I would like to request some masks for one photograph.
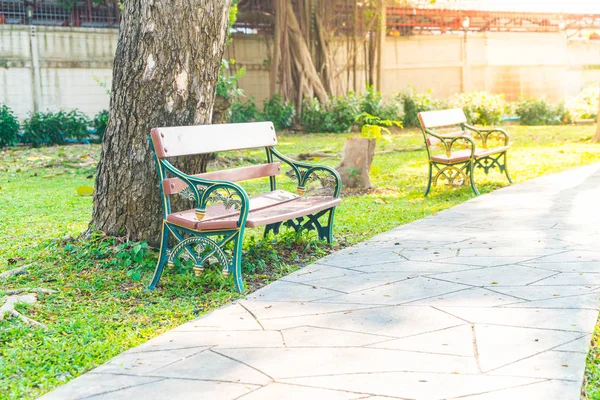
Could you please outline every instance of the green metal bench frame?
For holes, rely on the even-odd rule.
[[[267,163],[272,163],[276,160],[289,166],[291,170],[288,176],[296,179],[298,192],[302,197],[309,182],[319,181],[322,186],[330,188],[334,198],[340,198],[341,180],[335,169],[322,165],[315,165],[295,161],[278,152],[274,146],[277,142],[273,124],[269,122],[257,123],[210,125],[190,127],[156,128],[152,130],[150,139],[156,162],[163,208],[163,219],[159,259],[149,289],[153,290],[158,283],[165,266],[170,265],[184,252],[194,260],[194,269],[197,275],[203,270],[204,263],[213,256],[223,267],[223,275],[232,274],[236,289],[243,294],[244,288],[241,270],[242,254],[242,242],[249,214],[249,198],[245,190],[239,185],[231,181],[207,179],[187,174],[174,167],[166,158],[171,157],[259,147],[265,147]],[[195,202],[195,214],[198,221],[202,221],[209,205],[222,204],[227,210],[233,209],[239,212],[235,229],[202,230],[190,229],[167,221],[167,217],[172,213],[169,195],[164,192],[164,181],[169,178],[177,178],[185,184],[185,197]],[[265,234],[272,231],[277,234],[282,223],[298,231],[305,229],[312,229],[317,231],[319,238],[332,242],[335,206],[314,215],[308,214],[294,220],[283,221],[266,225]],[[274,174],[269,176],[271,192],[277,190],[277,179]],[[227,257],[225,247],[233,243],[232,258]],[[321,224],[318,218],[328,213],[326,225]],[[169,237],[173,238],[176,244],[169,248]]]
[[[510,139],[505,130],[498,128],[479,128],[468,124],[462,108],[446,110],[422,112],[418,114],[419,121],[424,138],[428,160],[429,177],[425,197],[429,194],[432,186],[436,186],[439,179],[443,179],[452,184],[462,177],[463,184],[469,183],[475,195],[481,194],[476,187],[474,175],[475,168],[482,169],[487,175],[491,169],[496,168],[505,175],[509,183],[513,183],[508,171],[507,158],[507,152],[510,145]],[[460,131],[447,134],[438,133],[434,128],[445,128],[459,126]],[[431,155],[434,145],[440,145],[445,152],[445,157]],[[491,141],[500,142],[502,146],[494,147],[489,147]],[[478,147],[476,140],[480,143]]]

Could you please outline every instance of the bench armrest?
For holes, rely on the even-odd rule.
[[[488,148],[488,139],[500,140],[504,140],[504,146],[508,146],[510,140],[509,136],[504,129],[498,128],[480,128],[472,126],[468,124],[464,124],[464,127],[469,130],[476,133],[479,138],[481,139],[483,148]]]
[[[195,200],[196,206],[196,216],[198,220],[202,220],[205,215],[207,205],[215,203],[222,203],[226,209],[234,208],[240,212],[238,223],[238,227],[245,225],[249,210],[249,202],[248,195],[242,187],[233,182],[218,180],[211,180],[188,175],[179,170],[166,160],[161,160],[167,171],[172,175],[182,180],[186,184],[189,191],[189,200]]]
[[[333,197],[338,198],[340,195],[342,185],[341,178],[338,173],[334,168],[325,165],[308,163],[296,161],[278,152],[274,147],[269,148],[270,154],[282,162],[288,165],[292,168],[293,173],[297,180],[298,184],[298,192],[301,196],[306,190],[307,184],[314,181],[319,181],[323,187],[332,188],[333,190]]]
[[[429,130],[426,130],[426,135],[432,136],[440,142],[444,147],[446,154],[447,159],[452,157],[452,151],[456,149],[463,150],[465,149],[470,150],[470,158],[473,160],[476,148],[476,143],[470,136],[466,135],[440,135],[436,134]]]

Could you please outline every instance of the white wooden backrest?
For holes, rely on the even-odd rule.
[[[224,124],[190,126],[155,128],[150,132],[155,151],[158,158],[208,153],[262,147],[269,147],[277,144],[277,138],[272,122],[255,122],[251,123]]]
[[[419,112],[418,117],[421,125],[424,129],[455,125],[463,124],[467,122],[465,115],[462,109],[458,108],[445,110],[433,111]]]

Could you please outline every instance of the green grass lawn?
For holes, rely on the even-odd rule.
[[[144,291],[157,255],[152,251],[143,258],[141,281],[131,280],[122,261],[132,255],[132,245],[98,235],[80,240],[71,239],[87,229],[92,209],[92,198],[77,196],[76,189],[81,186],[93,186],[95,164],[99,155],[99,146],[82,145],[36,149],[20,148],[0,151],[0,272],[31,263],[28,274],[0,281],[0,296],[8,289],[39,287],[57,290],[55,294],[42,295],[36,305],[19,307],[22,313],[48,325],[48,329],[33,328],[12,318],[0,321],[0,399],[34,398],[102,363],[116,355],[192,318],[238,297],[231,284],[215,273],[197,278],[190,274],[177,274],[167,271],[155,292]],[[285,235],[275,242],[271,239],[261,240],[261,232],[251,231],[246,243],[246,271],[252,287],[259,286],[337,248],[364,240],[376,234],[429,215],[472,198],[471,188],[435,188],[427,200],[423,196],[426,183],[427,166],[424,150],[417,151],[384,153],[376,155],[371,175],[374,188],[365,193],[344,193],[344,200],[337,212],[334,233],[337,243],[332,247],[316,242],[312,236]],[[511,174],[516,183],[539,176],[594,162],[600,162],[600,145],[589,144],[594,126],[523,127],[508,126],[514,146],[509,155]],[[281,134],[278,149],[292,157],[305,152],[326,151],[340,155],[346,134]],[[422,145],[422,136],[416,130],[404,130],[393,136],[391,142],[379,141],[378,151],[394,148],[410,148]],[[495,172],[488,177],[478,173],[477,180],[481,192],[485,193],[507,185],[504,176]],[[237,152],[234,156],[262,159],[264,150]],[[335,166],[339,159],[334,157],[317,161]],[[257,192],[259,183],[248,184],[249,192]],[[590,376],[590,394],[597,380]]]

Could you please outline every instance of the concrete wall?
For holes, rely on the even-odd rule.
[[[561,33],[489,33],[476,33],[436,36],[387,37],[384,44],[382,90],[386,94],[402,91],[410,85],[420,91],[431,90],[437,97],[447,97],[464,90],[468,91],[483,90],[495,93],[504,93],[509,101],[524,96],[544,96],[551,100],[557,100],[578,93],[584,85],[600,81],[600,42],[568,40]],[[8,104],[22,118],[36,107],[41,111],[77,108],[91,116],[108,107],[109,99],[105,89],[97,81],[104,81],[109,88],[118,31],[110,29],[36,27],[33,33],[28,26],[0,25],[0,102]],[[258,105],[269,96],[269,56],[273,43],[269,38],[254,36],[236,36],[225,57],[237,59],[236,67],[246,67],[246,73],[239,83],[248,96],[254,96]],[[344,42],[340,41],[331,47],[339,66],[345,65],[348,59]],[[341,93],[352,87],[353,77],[341,70],[337,83]],[[363,89],[365,80],[363,56],[359,54],[358,77],[358,87]]]
[[[40,111],[77,108],[91,116],[103,109],[108,109],[109,99],[107,91],[111,83],[112,65],[116,47],[117,31],[112,29],[65,28],[57,27],[35,27],[0,25],[0,102],[8,104],[21,119],[36,108]],[[104,82],[107,87],[102,87],[99,82]]]

